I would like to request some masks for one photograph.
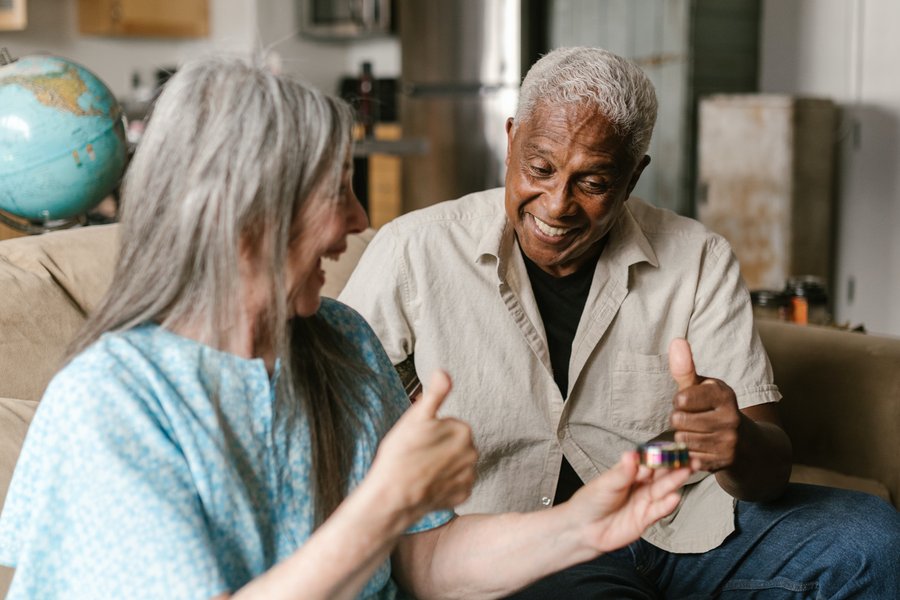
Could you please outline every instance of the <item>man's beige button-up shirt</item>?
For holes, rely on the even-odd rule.
[[[734,389],[740,408],[780,400],[765,353],[753,324],[749,297],[728,243],[698,223],[631,198],[608,236],[573,343],[569,368],[568,401],[564,401],[553,379],[545,331],[514,233],[504,213],[504,189],[493,189],[405,215],[383,227],[374,238],[339,298],[368,319],[395,365],[412,355],[421,380],[437,367],[449,371],[455,385],[441,412],[470,422],[479,454],[478,478],[471,498],[457,509],[460,513],[540,510],[549,506],[554,496],[563,454],[585,482],[616,463],[621,453],[666,431],[676,386],[668,372],[667,347],[672,338],[684,337],[691,343],[698,374],[724,380]],[[734,528],[734,500],[719,487],[714,477],[697,474],[685,489],[678,511],[646,532],[644,537],[654,545],[673,552],[703,552],[719,545]]]

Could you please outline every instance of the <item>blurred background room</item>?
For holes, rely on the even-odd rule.
[[[109,87],[125,112],[129,145],[139,144],[142,125],[158,89],[184,59],[208,52],[262,53],[273,69],[295,74],[318,87],[346,98],[358,111],[355,186],[375,228],[405,212],[503,183],[506,143],[504,120],[514,112],[520,79],[537,57],[556,46],[597,45],[635,60],[655,83],[661,108],[650,152],[653,159],[634,193],[652,203],[699,219],[732,241],[760,314],[900,336],[900,36],[900,1],[881,0],[0,0],[0,44],[13,58],[50,54],[81,64]],[[115,219],[115,204],[80,221]],[[0,105],[0,176],[4,159],[4,110]],[[8,223],[0,226],[0,239],[22,234]]]

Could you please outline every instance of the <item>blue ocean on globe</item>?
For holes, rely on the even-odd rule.
[[[72,218],[88,212],[118,185],[126,163],[126,141],[121,107],[107,86],[86,68],[66,59],[52,56],[28,56],[0,67],[0,210],[36,222],[45,222]]]

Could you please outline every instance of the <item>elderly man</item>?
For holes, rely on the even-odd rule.
[[[666,435],[686,444],[698,472],[684,489],[680,509],[627,548],[551,576],[519,593],[521,598],[704,596],[731,591],[764,590],[776,597],[890,597],[899,591],[900,520],[893,508],[871,496],[788,484],[792,449],[773,406],[781,398],[753,323],[748,295],[728,243],[699,224],[629,196],[650,159],[646,154],[658,109],[653,86],[637,66],[601,49],[567,48],[553,51],[534,65],[523,82],[517,115],[507,121],[508,146],[506,188],[481,192],[406,215],[385,226],[373,240],[340,298],[368,319],[395,365],[412,360],[419,374],[442,366],[454,376],[455,390],[443,410],[471,423],[480,455],[475,491],[459,512],[536,511],[560,502],[613,464],[624,449]]]

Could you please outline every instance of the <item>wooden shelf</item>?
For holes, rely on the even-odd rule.
[[[183,37],[203,37],[209,35],[209,0],[79,0],[78,10],[79,30],[82,34],[92,35],[166,37],[176,38]]]
[[[380,153],[376,152],[368,155],[368,167],[369,171],[368,186],[368,209],[371,227],[378,228],[401,214],[401,193],[402,159],[397,155]],[[378,123],[375,128],[375,143],[401,140],[402,132],[399,124],[387,123]]]

